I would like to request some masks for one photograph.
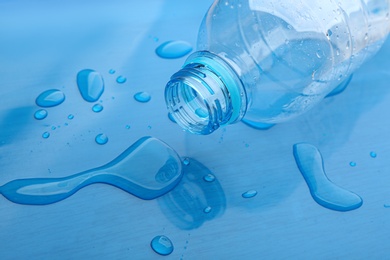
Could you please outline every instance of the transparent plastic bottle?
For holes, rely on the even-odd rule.
[[[250,124],[275,124],[297,116],[310,109],[346,80],[360,65],[380,49],[390,30],[389,12],[390,8],[390,0],[344,0],[339,2],[331,0],[247,0],[227,1],[215,1],[205,16],[198,35],[198,51],[189,56],[182,69],[172,76],[166,87],[165,96],[168,109],[178,124],[189,132],[200,134],[210,134],[221,126],[242,120]]]

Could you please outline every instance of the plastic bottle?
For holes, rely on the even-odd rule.
[[[390,30],[389,12],[390,8],[390,0],[344,0],[339,2],[331,0],[289,0],[258,0],[226,1],[214,2],[205,16],[198,35],[198,51],[189,56],[182,69],[172,76],[165,89],[165,96],[168,109],[179,125],[190,132],[200,134],[210,134],[221,126],[242,120],[248,123],[275,124],[299,115],[311,108],[349,78],[352,73],[365,61],[380,49]]]

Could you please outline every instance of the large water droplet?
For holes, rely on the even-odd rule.
[[[360,207],[364,201],[356,194],[340,187],[335,184],[328,179],[324,170],[324,165],[321,153],[319,151],[315,146],[305,143],[294,144],[293,151],[297,165],[305,180],[310,190],[311,195],[316,202],[322,206],[333,210],[342,211],[354,210]]]
[[[48,114],[46,110],[44,109],[39,109],[41,110],[37,110],[34,115],[34,118],[38,120],[41,120],[47,117]]]
[[[145,103],[150,101],[151,99],[151,95],[146,92],[139,92],[134,95],[134,99],[139,102]]]
[[[169,41],[162,44],[156,49],[156,53],[159,57],[163,58],[170,59],[180,58],[186,55],[192,51],[192,47],[188,42],[182,41]]]
[[[95,104],[92,108],[93,112],[98,113],[102,111],[103,110],[103,106],[100,104]]]
[[[242,194],[243,199],[244,198],[251,198],[256,196],[257,195],[257,191],[255,190],[249,190],[245,192]]]
[[[93,70],[89,69],[85,69],[80,71],[77,75],[77,84],[81,95],[82,95],[83,99],[89,102],[94,102],[98,100],[102,94],[104,90],[104,82],[102,77],[101,74]]]
[[[51,89],[46,91],[45,91],[39,95],[36,99],[36,103],[38,106],[45,107],[51,107],[56,106],[60,104],[65,100],[65,96],[64,93],[59,90],[55,89]]]
[[[154,237],[150,244],[153,250],[157,253],[161,255],[168,255],[172,253],[174,249],[173,244],[169,238],[163,235],[158,236]]]
[[[105,134],[101,133],[103,134],[98,134],[95,138],[96,143],[102,145],[106,144],[108,142],[108,138]]]

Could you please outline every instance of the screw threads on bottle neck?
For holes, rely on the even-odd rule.
[[[221,58],[209,52],[201,51],[193,54],[188,58],[183,68],[172,76],[165,89],[165,98],[169,111],[179,125],[187,131],[198,134],[210,134],[222,125],[230,124],[242,118],[246,107],[246,99],[244,89],[240,80],[232,68]]]

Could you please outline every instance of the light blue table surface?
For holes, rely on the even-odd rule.
[[[325,99],[321,104],[301,117],[263,131],[250,128],[241,122],[219,130],[210,136],[197,136],[186,133],[168,119],[163,93],[165,84],[171,75],[181,67],[185,59],[162,59],[155,54],[155,49],[167,40],[184,40],[196,46],[197,31],[203,16],[212,0],[192,1],[43,1],[0,1],[0,184],[22,178],[63,177],[108,163],[140,137],[151,136],[161,139],[175,149],[180,156],[197,159],[217,177],[212,186],[205,185],[200,172],[196,180],[184,178],[180,186],[169,194],[154,200],[142,200],[112,186],[97,184],[86,187],[69,198],[54,204],[43,206],[18,205],[0,196],[0,259],[263,259],[387,259],[390,240],[390,115],[390,41],[386,42],[378,54],[357,71],[347,89],[339,95]],[[362,208],[345,213],[320,207],[313,199],[293,157],[292,145],[299,142],[310,142],[321,150],[327,175],[335,183],[362,196]],[[104,110],[98,114],[91,111],[92,104],[83,100],[77,88],[76,76],[79,71],[88,68],[101,72],[105,82],[105,90],[100,100]],[[61,105],[47,109],[49,116],[40,122],[32,117],[37,109],[35,98],[46,89],[58,89],[65,93],[67,99]],[[150,242],[157,234],[169,237],[174,245],[173,254],[164,257],[157,254],[150,248]],[[149,103],[138,103],[132,96],[139,91],[147,91],[153,97]],[[103,132],[110,138],[106,145],[95,144],[94,137]],[[183,196],[183,204],[171,205],[167,196]],[[241,194],[249,190],[257,190],[257,195],[247,200]],[[202,212],[202,205],[213,204],[209,215]],[[117,84],[115,78],[121,75],[128,79],[124,84]],[[50,132],[50,138],[42,139],[42,132]],[[185,215],[180,210],[180,206],[189,209]],[[377,158],[370,157],[371,151],[376,152]],[[73,121],[67,118],[69,114],[75,115]]]

